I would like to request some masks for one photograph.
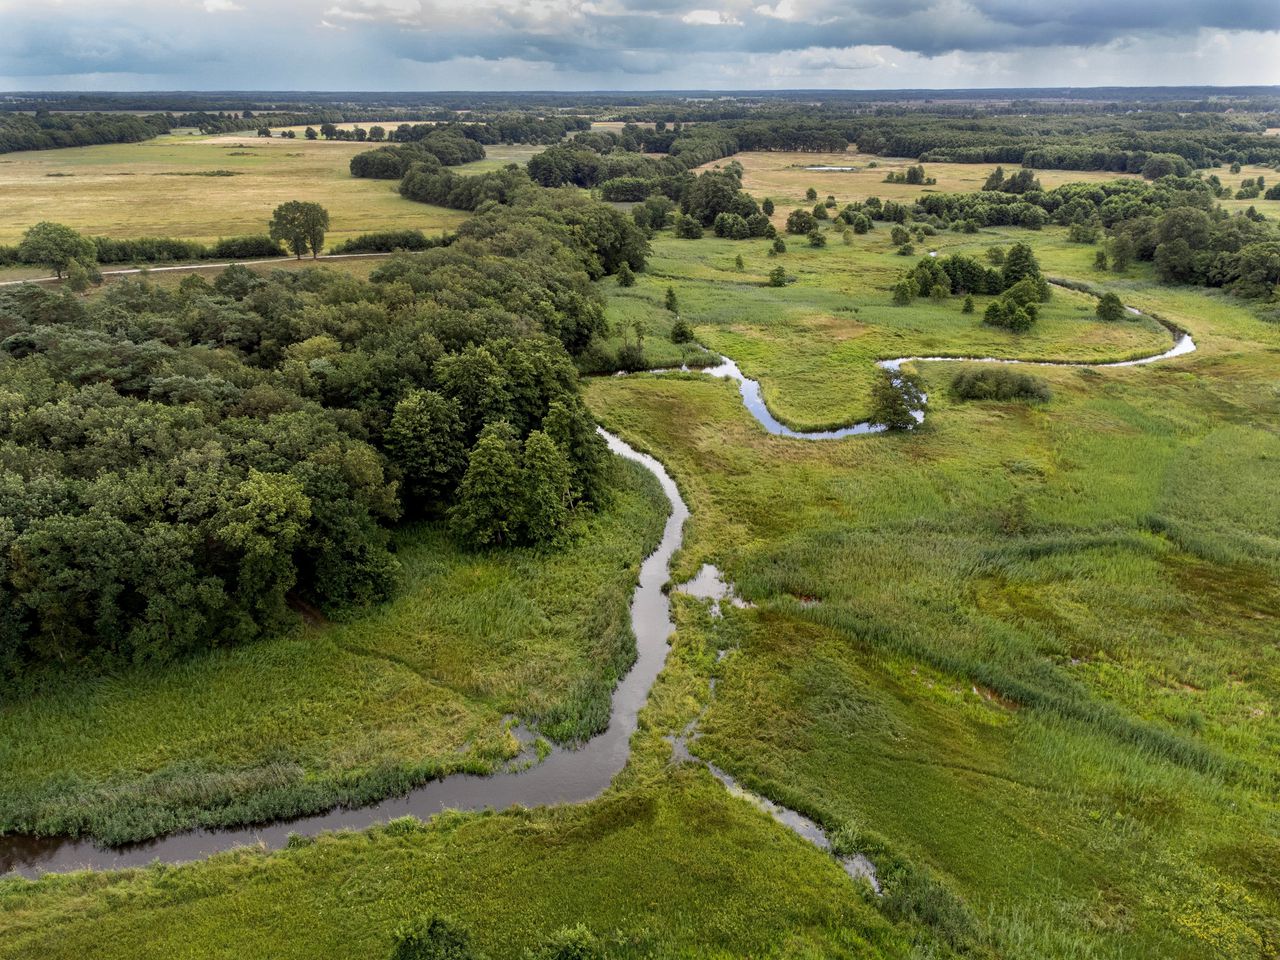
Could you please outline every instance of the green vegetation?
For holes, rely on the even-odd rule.
[[[88,834],[116,843],[196,824],[225,824],[326,809],[335,803],[377,798],[449,771],[489,772],[518,751],[503,718],[514,714],[557,742],[584,739],[606,725],[613,686],[634,655],[627,609],[637,564],[656,542],[667,506],[649,474],[630,464],[619,468],[610,507],[581,523],[567,544],[552,552],[517,547],[477,554],[461,549],[439,524],[411,525],[395,535],[395,555],[403,572],[393,599],[334,624],[312,623],[249,644],[190,657],[172,666],[127,668],[106,676],[43,674],[22,697],[7,696],[0,716],[0,830]]]
[[[602,328],[603,307],[588,278],[625,261],[643,267],[644,239],[623,215],[575,196],[531,197],[521,208],[472,220],[451,246],[388,259],[366,284],[329,272],[281,273],[266,281],[242,267],[231,267],[212,284],[188,276],[174,293],[140,282],[114,285],[92,303],[24,284],[0,293],[7,403],[0,438],[8,455],[0,466],[4,521],[0,521],[0,673],[20,679],[30,664],[57,662],[101,667],[170,660],[181,653],[254,638],[285,623],[291,597],[331,610],[381,600],[393,591],[399,565],[388,549],[387,526],[400,517],[451,515],[459,538],[476,545],[557,540],[572,512],[602,503],[604,447],[580,401],[572,360]],[[320,246],[325,211],[304,203],[279,209],[274,230],[300,253]]]
[[[403,195],[479,211],[446,246],[379,262],[369,282],[301,269],[261,282],[247,268],[165,289],[118,283],[92,301],[26,291],[5,299],[0,464],[14,476],[0,490],[44,541],[14,528],[0,553],[12,589],[26,590],[35,557],[49,560],[37,598],[90,638],[104,603],[82,592],[127,565],[120,532],[190,480],[136,483],[128,435],[157,450],[170,435],[116,427],[92,402],[207,419],[173,424],[176,448],[229,448],[234,472],[205,456],[205,474],[237,482],[219,531],[254,557],[246,578],[300,604],[393,558],[403,571],[391,598],[240,644],[179,659],[70,670],[49,661],[63,630],[19,634],[23,682],[0,708],[0,827],[125,839],[369,800],[454,770],[492,771],[516,755],[512,717],[560,742],[584,738],[607,724],[611,689],[633,656],[626,610],[638,563],[658,538],[665,506],[653,479],[630,463],[605,476],[589,416],[665,462],[692,511],[672,581],[714,563],[749,605],[711,605],[673,589],[671,653],[640,717],[628,765],[599,799],[573,807],[437,816],[172,867],[0,882],[0,957],[112,956],[613,958],[683,956],[1269,960],[1279,939],[1280,533],[1272,223],[1216,207],[1266,196],[1257,170],[1236,190],[1189,168],[1269,157],[1254,117],[1136,110],[1135,115],[960,117],[815,108],[799,123],[713,103],[686,108],[700,122],[585,130],[520,168],[469,176],[405,139],[360,164],[399,168]],[[810,430],[873,419],[891,429],[842,441],[806,442],[768,435],[744,407],[737,383],[686,372],[577,380],[576,374],[711,363],[733,357],[783,423]],[[882,896],[715,780],[702,761],[822,825],[836,853],[870,858]],[[1167,350],[1171,334],[1156,318],[1194,335],[1197,351],[1153,366],[1009,366],[938,359],[884,371],[875,361],[904,355],[1109,363]],[[413,524],[329,523],[321,532],[348,553],[271,548],[315,541],[314,518],[380,495]],[[1129,180],[1064,187],[1052,173],[943,162],[960,157],[1013,164],[1035,155],[1045,165],[1123,166]],[[743,150],[841,151],[856,131],[860,149],[925,156],[847,172],[801,170],[822,153],[744,154]],[[579,197],[579,187],[635,205],[630,215]],[[363,483],[364,500],[333,482],[335,462]],[[782,213],[755,205],[761,175]],[[311,428],[280,429],[281,404]],[[886,185],[853,197],[839,180]],[[214,373],[244,395],[211,391]],[[337,450],[311,442],[322,424]],[[672,756],[679,735],[696,762]],[[742,157],[698,176],[695,165]]]

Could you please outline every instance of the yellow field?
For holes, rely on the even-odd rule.
[[[170,135],[147,142],[16,153],[0,156],[0,243],[15,243],[27,228],[42,219],[63,222],[89,234],[118,237],[167,236],[208,241],[222,237],[264,232],[273,207],[287,200],[317,201],[330,211],[329,243],[372,230],[419,228],[430,233],[455,226],[467,217],[465,213],[408,201],[398,195],[395,182],[352,178],[347,167],[351,155],[370,148],[370,144],[257,138],[251,133],[216,137]],[[478,171],[500,163],[496,158],[469,165]],[[514,158],[526,148],[493,148],[491,157],[511,150]],[[230,170],[235,176],[200,176],[201,171]]]
[[[699,172],[737,160],[744,168],[744,188],[755,197],[771,197],[778,207],[806,206],[805,191],[812,186],[821,199],[833,194],[842,203],[874,196],[897,200],[913,200],[925,192],[967,192],[979,189],[997,164],[926,163],[927,176],[937,178],[934,186],[883,183],[889,172],[902,172],[917,161],[906,158],[885,158],[851,151],[843,153],[778,152],[746,152],[699,167]],[[1036,172],[1044,187],[1049,188],[1070,182],[1105,181],[1133,175],[1093,172],[1049,170]],[[805,169],[824,166],[856,168],[852,171]],[[1007,173],[1017,169],[1016,165],[1004,164]]]

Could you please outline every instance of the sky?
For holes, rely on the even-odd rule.
[[[0,90],[464,90],[859,89],[1138,85],[1223,85],[1280,84],[1280,0],[737,0],[41,0],[0,0]]]

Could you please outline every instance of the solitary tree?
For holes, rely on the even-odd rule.
[[[670,336],[672,342],[680,344],[692,342],[694,338],[692,329],[686,320],[682,317],[677,316],[672,328]]]
[[[775,210],[775,206],[771,198],[765,198],[761,206],[762,212],[767,216],[772,216]]]
[[[679,311],[677,296],[672,286],[668,286],[665,296],[665,308],[672,313],[678,313]]]
[[[962,306],[962,313],[967,314],[973,314],[975,311],[975,304],[972,295],[967,295]]]
[[[806,200],[813,201],[817,199],[818,195],[815,188],[811,187],[806,190]]]
[[[304,130],[305,138],[310,141],[316,140],[318,137],[317,131],[313,127],[309,126]]]
[[[66,225],[45,221],[36,224],[27,231],[19,245],[18,255],[23,262],[48,266],[60,277],[73,261],[79,260],[85,263],[96,261],[96,248],[92,241]]]
[[[270,235],[272,239],[285,242],[299,260],[309,249],[314,259],[323,247],[325,233],[329,226],[329,216],[327,210],[315,202],[289,201],[277,207],[270,222]]]
[[[1099,320],[1111,322],[1122,320],[1125,314],[1123,303],[1114,292],[1105,292],[1099,299],[1096,309],[1096,315]]]
[[[787,282],[787,275],[784,267],[778,265],[769,272],[767,283],[769,287],[784,287]]]
[[[905,430],[913,428],[917,423],[915,412],[925,410],[926,397],[921,384],[915,376],[901,371],[882,370],[872,387],[872,422],[885,426],[889,430]]]

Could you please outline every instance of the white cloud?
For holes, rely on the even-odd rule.
[[[203,7],[206,12],[211,13],[234,12],[243,11],[244,7],[232,0],[203,0]]]

